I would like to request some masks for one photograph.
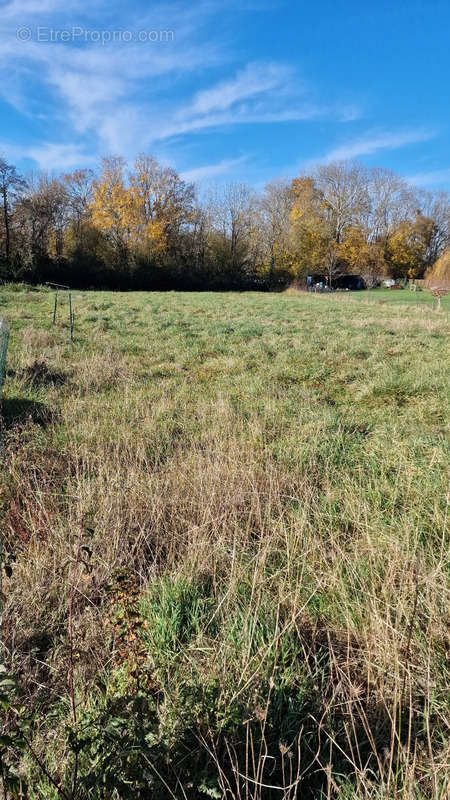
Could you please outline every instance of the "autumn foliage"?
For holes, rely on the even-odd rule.
[[[422,278],[450,245],[450,206],[447,194],[413,190],[402,178],[382,168],[369,169],[354,161],[323,165],[294,179],[270,182],[260,194],[244,183],[235,183],[199,192],[171,167],[159,163],[151,155],[141,154],[131,167],[121,156],[104,157],[97,173],[83,168],[57,177],[43,174],[23,179],[12,166],[0,161],[0,198],[4,199],[0,227],[0,273],[3,280],[22,280],[32,283],[50,281],[83,287],[148,289],[155,288],[277,288],[303,282],[308,274],[325,274],[331,284],[344,273],[361,275],[369,289],[385,277],[410,280]]]

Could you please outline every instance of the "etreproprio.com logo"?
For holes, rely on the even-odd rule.
[[[173,42],[176,37],[173,30],[101,30],[87,29],[80,26],[73,26],[72,28],[58,29],[46,26],[39,26],[35,28],[23,26],[16,30],[16,38],[21,42],[64,43],[77,42],[94,43],[105,45],[111,43],[164,43]]]

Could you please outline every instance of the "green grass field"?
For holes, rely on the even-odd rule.
[[[0,484],[4,548],[16,558],[3,586],[5,598],[3,629],[6,663],[18,680],[32,740],[16,765],[29,784],[29,798],[61,798],[54,784],[71,796],[76,762],[76,798],[304,798],[444,800],[448,789],[449,739],[449,550],[448,545],[449,297],[437,313],[429,294],[382,290],[338,295],[236,293],[74,293],[75,341],[69,342],[67,303],[63,298],[54,327],[51,291],[1,286],[0,312],[12,328],[3,396],[3,466]]]
[[[386,288],[378,288],[368,291],[357,291],[345,293],[352,300],[357,300],[363,302],[371,302],[407,305],[425,307],[432,309],[436,307],[437,301],[428,291],[422,290],[414,292],[408,289],[394,290]],[[448,295],[441,300],[441,308],[450,311],[450,295]]]

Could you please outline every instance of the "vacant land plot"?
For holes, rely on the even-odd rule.
[[[69,341],[67,308],[63,306],[53,327],[51,292],[1,287],[0,310],[11,326],[8,374],[3,394],[3,458],[1,500],[5,551],[16,558],[6,579],[3,630],[6,661],[22,692],[22,716],[32,722],[18,769],[28,779],[31,797],[151,798],[444,798],[448,789],[449,654],[448,445],[448,313],[425,306],[377,302],[306,294],[80,293],[75,295],[75,340]]]

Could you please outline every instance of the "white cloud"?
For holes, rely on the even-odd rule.
[[[85,166],[89,166],[95,163],[96,159],[95,155],[85,152],[83,148],[75,143],[67,143],[63,144],[55,142],[44,142],[38,145],[24,146],[20,146],[6,142],[0,142],[0,154],[10,160],[29,159],[35,162],[40,169],[49,171],[63,169],[70,169],[76,167],[81,163]]]
[[[164,86],[197,70],[214,65],[220,60],[215,43],[203,43],[201,47],[196,43],[202,15],[207,16],[213,12],[208,2],[196,4],[196,12],[176,3],[154,4],[148,14],[133,18],[120,14],[124,24],[118,24],[117,5],[98,0],[89,9],[79,0],[14,0],[3,7],[0,19],[0,96],[20,112],[30,117],[45,116],[47,110],[54,126],[59,128],[62,142],[73,139],[74,133],[81,134],[96,152],[127,151],[131,146],[134,154],[156,138],[151,136],[151,128],[161,129],[161,120],[175,117],[180,106],[179,100],[169,114],[162,106],[161,96]],[[107,30],[126,29],[136,33],[141,30],[175,30],[174,42],[111,42],[103,47],[100,43],[36,42],[37,25],[50,23],[55,29],[68,30],[94,11],[96,6],[101,6],[101,26]],[[31,41],[20,41],[15,34],[23,24],[33,32]],[[37,110],[37,100],[41,97],[41,107]],[[66,13],[77,8],[77,15]],[[16,77],[12,85],[10,79],[11,73]],[[87,28],[96,29],[93,21]]]
[[[201,166],[187,170],[181,173],[181,177],[186,181],[193,182],[198,182],[204,180],[209,179],[228,173],[233,170],[233,168],[240,165],[246,161],[248,157],[245,156],[233,159],[225,159],[215,164]]]
[[[35,161],[38,165],[40,169],[47,170],[72,169],[81,163],[85,166],[92,165],[96,159],[92,154],[88,154],[80,147],[75,144],[64,144],[48,142],[38,146],[31,146],[22,151],[22,155]]]
[[[150,141],[158,141],[178,136],[184,134],[198,132],[243,124],[265,124],[309,120],[321,115],[323,112],[317,108],[305,106],[305,108],[295,108],[277,111],[272,111],[261,108],[242,108],[222,113],[214,113],[198,116],[191,116],[190,109],[184,109],[173,115],[157,118],[149,130],[148,136]]]
[[[163,111],[153,117],[148,136],[150,141],[159,141],[186,134],[245,124],[265,124],[307,120],[329,115],[335,116],[334,110],[313,104],[304,97],[305,91],[300,81],[295,81],[290,69],[281,64],[259,62],[249,65],[227,81],[221,81],[210,88],[196,94],[191,102],[172,109],[168,113]]]
[[[291,77],[290,70],[285,66],[274,63],[250,63],[242,70],[238,72],[236,76],[230,80],[222,81],[212,88],[199,92],[194,98],[191,109],[193,113],[204,114],[214,111],[224,111],[238,102],[266,93],[275,89],[283,89]]]
[[[67,0],[65,3],[60,0],[12,0],[2,6],[1,11],[3,20],[17,20],[19,17],[25,25],[28,18],[33,14],[54,13],[62,10],[66,11],[70,8],[74,8],[80,5],[79,0]]]
[[[304,84],[289,66],[271,61],[258,61],[229,72],[228,77],[188,97],[184,85],[186,77],[195,72],[204,72],[211,66],[224,66],[230,58],[229,50],[221,53],[217,38],[206,40],[202,26],[231,0],[204,0],[187,7],[184,2],[153,4],[147,13],[133,18],[116,1],[96,0],[89,6],[81,0],[14,0],[3,6],[0,21],[0,95],[20,112],[32,118],[50,119],[59,137],[48,131],[47,139],[53,143],[33,147],[37,162],[44,166],[52,152],[63,167],[69,167],[74,159],[85,147],[95,154],[117,152],[129,157],[159,142],[176,140],[180,136],[238,125],[267,124],[323,118],[339,120],[356,118],[356,109],[338,109],[312,102]],[[104,46],[97,43],[52,43],[35,41],[20,42],[14,31],[23,24],[35,31],[38,24],[51,24],[58,29],[66,29],[90,19],[89,28],[94,28],[96,15],[105,29],[114,30],[120,27],[132,30],[174,29],[175,41],[163,43],[111,42]],[[18,157],[34,158],[30,147]],[[17,75],[12,85],[10,74]]]
[[[391,150],[400,148],[410,144],[423,142],[434,138],[434,133],[429,130],[406,130],[397,132],[387,132],[369,133],[353,141],[347,142],[332,149],[318,161],[327,163],[337,161],[350,159],[365,155],[370,155],[380,150]]]
[[[448,184],[450,185],[450,168],[445,168],[440,170],[433,170],[426,172],[418,173],[408,178],[409,182],[417,186],[426,187],[431,187],[439,185]]]

